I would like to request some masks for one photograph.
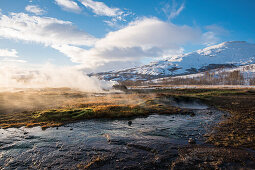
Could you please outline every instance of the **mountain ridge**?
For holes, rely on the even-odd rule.
[[[178,76],[198,73],[214,69],[221,68],[233,68],[246,65],[253,64],[255,63],[255,45],[244,41],[229,41],[194,51],[189,53],[173,56],[163,60],[152,62],[149,64],[138,67],[117,71],[104,72],[95,74],[97,76],[101,79],[119,81],[124,81],[129,80],[133,81],[142,80],[150,80],[158,78]]]

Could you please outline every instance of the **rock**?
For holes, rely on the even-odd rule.
[[[128,89],[125,85],[121,85],[117,84],[112,86],[114,90],[115,89],[116,90],[127,91]]]
[[[196,144],[196,143],[195,139],[191,138],[189,138],[188,143],[191,144]]]
[[[132,125],[132,121],[128,121],[128,125],[131,126]]]
[[[35,137],[31,136],[25,136],[24,139],[33,139]]]
[[[208,115],[212,115],[212,111],[208,111],[207,113]]]
[[[45,126],[42,126],[41,128],[43,131],[47,129],[49,127]]]
[[[195,115],[194,111],[193,113],[192,111],[190,114],[191,117],[194,117]]]

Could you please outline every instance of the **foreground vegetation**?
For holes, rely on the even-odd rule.
[[[59,126],[68,123],[86,119],[103,118],[113,119],[118,118],[130,118],[140,116],[146,116],[153,113],[162,114],[193,114],[189,110],[181,109],[167,104],[164,100],[172,97],[186,99],[199,99],[208,104],[230,113],[230,116],[219,124],[212,133],[208,135],[207,141],[217,146],[225,146],[242,147],[255,149],[255,91],[250,89],[165,89],[143,90],[132,90],[125,94],[121,93],[92,94],[84,93],[67,89],[47,89],[47,90],[7,93],[0,93],[0,127],[3,128],[27,126],[25,127],[40,126],[46,128],[52,126]]]
[[[135,93],[125,94],[120,93],[110,94],[91,94],[72,91],[73,90],[67,91],[66,90],[53,92],[54,91],[41,91],[25,92],[30,93],[28,98],[33,100],[24,102],[28,104],[34,100],[35,96],[40,96],[39,102],[46,101],[45,105],[32,105],[29,109],[26,107],[22,108],[19,104],[16,111],[10,104],[11,110],[6,105],[4,110],[8,113],[4,112],[0,114],[0,127],[3,128],[17,127],[26,126],[26,127],[41,126],[44,128],[58,126],[68,123],[88,119],[104,118],[109,119],[130,118],[140,116],[147,116],[152,113],[161,114],[193,114],[189,110],[183,109],[168,105],[162,102],[160,96],[153,94],[139,94]],[[6,94],[4,95],[11,95],[10,99],[19,98],[24,93],[14,93]],[[52,102],[55,102],[56,106],[52,105]],[[56,101],[50,100],[55,99]],[[49,104],[48,109],[47,104]]]

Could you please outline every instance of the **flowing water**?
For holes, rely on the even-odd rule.
[[[189,144],[187,139],[191,138],[195,139],[197,143],[204,143],[203,135],[210,130],[210,128],[222,119],[223,113],[213,108],[206,107],[195,103],[193,108],[189,103],[188,107],[194,111],[195,116],[185,115],[158,115],[154,114],[147,117],[134,118],[130,126],[127,119],[117,120],[88,120],[59,127],[49,128],[43,131],[40,127],[26,128],[18,128],[0,129],[0,168],[5,169],[72,169],[89,167],[93,169],[154,169],[151,167],[163,168],[167,168],[177,156],[178,148]],[[180,103],[185,107],[185,103]]]

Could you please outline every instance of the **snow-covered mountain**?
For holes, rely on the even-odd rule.
[[[115,72],[106,72],[95,74],[99,77],[106,80],[124,81],[125,80],[149,80],[164,77],[176,76],[193,74],[203,72],[209,70],[220,68],[233,68],[237,67],[251,64],[255,64],[255,44],[248,43],[244,41],[230,41],[226,42],[189,53],[180,55],[174,56],[165,60],[150,63],[150,64],[139,67],[123,70]]]

